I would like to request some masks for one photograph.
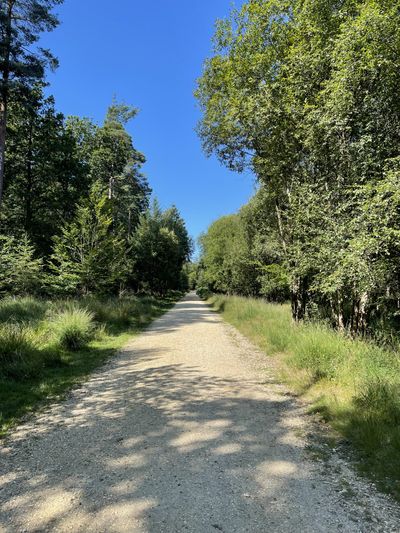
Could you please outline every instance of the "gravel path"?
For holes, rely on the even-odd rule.
[[[84,386],[75,390],[65,402],[53,406],[16,429],[0,450],[0,532],[200,532],[296,532],[399,532],[399,508],[387,498],[377,493],[372,485],[358,478],[344,460],[332,453],[326,461],[312,460],[304,435],[313,427],[302,407],[273,380],[273,371],[265,357],[194,295],[190,294],[133,341],[110,363],[97,372]]]

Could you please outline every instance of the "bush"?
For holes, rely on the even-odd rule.
[[[206,299],[210,297],[211,295],[211,294],[210,290],[206,287],[199,287],[196,292],[198,296],[202,299]]]
[[[87,310],[74,307],[72,307],[57,315],[53,320],[51,326],[52,331],[58,343],[64,348],[68,350],[75,351],[85,346],[92,336],[94,328],[93,319],[93,314]]]

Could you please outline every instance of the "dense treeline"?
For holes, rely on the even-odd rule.
[[[108,110],[103,125],[98,125],[88,118],[66,117],[56,110],[54,99],[45,94],[45,67],[56,65],[56,61],[49,51],[38,48],[36,43],[41,32],[51,30],[59,23],[52,10],[61,0],[14,0],[0,3],[0,71],[2,75],[0,89],[0,293],[25,294],[85,295],[89,293],[117,293],[124,289],[162,294],[170,290],[185,288],[187,283],[182,269],[191,254],[191,242],[180,214],[174,206],[163,213],[156,204],[149,209],[150,186],[141,171],[146,158],[134,146],[125,125],[138,113],[135,108],[114,101]]]
[[[239,214],[217,220],[203,238],[202,283],[214,290],[241,294],[264,295],[272,300],[291,299],[293,318],[301,319],[308,315],[323,317],[339,329],[347,329],[354,333],[399,329],[400,291],[400,101],[397,94],[400,81],[400,2],[396,0],[248,0],[241,9],[233,11],[228,19],[219,22],[215,37],[215,54],[206,64],[196,92],[204,113],[199,129],[207,153],[215,153],[226,166],[240,171],[249,166],[257,176],[260,186],[256,195]]]

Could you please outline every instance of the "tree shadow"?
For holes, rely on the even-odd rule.
[[[0,525],[6,528],[9,517],[28,531],[56,530],[95,531],[267,531],[276,524],[285,531],[285,523],[289,524],[291,511],[299,505],[296,519],[301,532],[302,514],[306,524],[309,519],[294,495],[301,495],[304,488],[311,492],[309,474],[299,467],[298,454],[282,415],[289,409],[295,409],[291,399],[263,400],[259,392],[250,390],[243,397],[243,384],[233,380],[203,377],[198,368],[181,364],[140,368],[156,359],[159,354],[152,349],[135,352],[135,365],[127,353],[112,373],[102,372],[95,376],[75,398],[57,407],[50,420],[32,435],[29,426],[17,435],[19,453],[15,455],[5,449],[2,454],[1,483],[2,517]],[[315,531],[325,531],[315,521]],[[290,490],[292,502],[284,495]]]

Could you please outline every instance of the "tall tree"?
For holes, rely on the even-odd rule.
[[[3,0],[0,4],[0,70],[1,74],[0,87],[0,207],[3,193],[6,137],[7,116],[10,93],[17,95],[23,95],[37,80],[42,79],[47,65],[55,67],[57,63],[49,50],[35,46],[41,32],[54,30],[58,23],[58,18],[51,12],[55,6],[61,4],[63,0]]]
[[[132,238],[132,246],[133,268],[131,276],[131,286],[137,290],[142,290],[164,294],[170,289],[181,289],[182,272],[183,266],[189,258],[191,243],[183,221],[175,207],[162,212],[156,200],[153,205],[141,218],[137,229]]]
[[[399,302],[398,268],[394,259],[396,247],[387,225],[375,213],[391,213],[392,232],[396,233],[398,221],[394,214],[399,207],[396,191],[400,178],[400,108],[397,88],[400,82],[400,0],[249,0],[217,26],[214,55],[206,64],[196,92],[204,111],[199,130],[207,153],[215,152],[224,164],[239,171],[250,164],[269,200],[266,217],[269,235],[279,235],[281,263],[290,280],[293,316],[302,319],[312,306],[339,328],[346,327],[355,332],[365,331],[372,320],[384,315],[384,311]],[[372,238],[379,226],[386,240]],[[272,273],[266,257],[267,277]],[[371,206],[370,217],[365,206]]]
[[[126,130],[126,124],[137,115],[137,109],[114,101],[108,109],[104,125],[96,130],[93,149],[89,161],[92,180],[97,182],[102,190],[107,194],[113,205],[113,212],[114,224],[123,227],[127,240],[131,236],[138,223],[140,216],[148,206],[148,198],[151,191],[145,178],[140,169],[145,162],[145,156],[134,148],[132,138]]]
[[[53,97],[45,98],[41,86],[36,84],[23,101],[11,101],[9,115],[4,196],[2,209],[0,213],[0,228],[7,233],[17,234],[26,231],[40,256],[49,255],[52,245],[52,237],[58,233],[65,220],[73,218],[78,201],[89,192],[88,170],[78,144],[79,140],[71,128],[65,126],[63,115],[55,110]]]

